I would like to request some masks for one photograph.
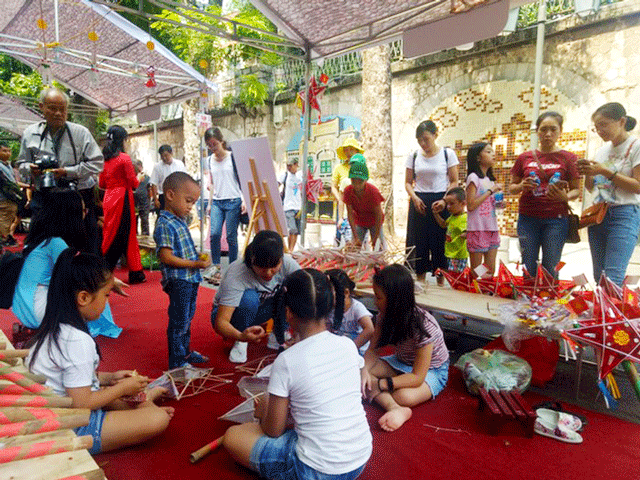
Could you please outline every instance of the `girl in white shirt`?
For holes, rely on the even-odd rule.
[[[285,280],[281,299],[288,323],[300,340],[278,356],[273,364],[266,398],[255,402],[255,416],[260,422],[230,427],[225,434],[223,444],[236,461],[270,479],[355,479],[362,471],[372,452],[372,438],[361,400],[360,381],[364,361],[350,339],[330,334],[325,327],[326,317],[334,308],[333,288],[326,274],[314,269],[293,271]],[[294,422],[293,429],[287,429],[287,417],[290,412]]]
[[[333,284],[336,298],[336,307],[334,312],[327,317],[327,328],[335,334],[349,337],[353,340],[362,356],[369,346],[369,341],[374,332],[374,326],[372,320],[371,314],[365,306],[360,302],[352,297],[356,285],[342,269],[332,269],[325,272]]]
[[[90,435],[94,438],[90,453],[98,453],[140,443],[165,431],[174,409],[157,407],[153,402],[167,390],[160,387],[146,391],[146,400],[132,408],[121,397],[136,395],[143,392],[148,383],[148,378],[127,370],[109,373],[97,371],[100,355],[97,345],[88,332],[86,322],[97,319],[101,314],[114,283],[113,276],[103,258],[93,254],[79,253],[69,247],[61,253],[54,267],[49,287],[46,311],[26,362],[30,370],[47,378],[46,383],[56,394],[71,397],[73,408],[88,408],[92,410],[89,425],[74,429],[77,435]]]

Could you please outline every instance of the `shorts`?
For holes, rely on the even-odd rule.
[[[261,436],[256,442],[251,452],[250,461],[254,469],[260,473],[261,477],[277,480],[301,480],[305,479],[322,480],[352,480],[358,477],[364,468],[365,464],[350,472],[335,475],[319,472],[300,461],[296,455],[297,435],[294,429],[290,429],[278,437]]]
[[[467,231],[467,248],[469,252],[480,253],[485,253],[493,249],[498,249],[500,246],[500,235],[498,231]]]
[[[300,233],[301,225],[299,215],[299,210],[286,210],[285,213],[287,227],[288,229],[289,235],[297,235]]]
[[[98,454],[101,450],[101,434],[106,412],[101,409],[96,410],[92,410],[90,416],[89,423],[88,425],[76,428],[74,431],[78,436],[91,435],[93,439],[93,445],[89,452],[91,454]]]
[[[468,258],[447,258],[447,270],[454,272],[462,272],[466,267],[468,262]]]
[[[444,388],[448,380],[449,366],[449,359],[439,367],[431,368],[430,367],[425,377],[425,381],[431,390],[432,398],[435,398]],[[413,367],[399,360],[395,354],[381,358],[385,361],[395,370],[401,373],[412,373]]]

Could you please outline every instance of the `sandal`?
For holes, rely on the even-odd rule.
[[[203,355],[196,351],[193,351],[189,353],[185,359],[189,364],[199,364],[206,363],[210,362],[208,357]]]
[[[575,417],[580,420],[581,424],[581,428],[576,431],[582,431],[584,427],[588,424],[587,418],[583,415],[568,411],[564,409],[560,402],[554,401],[547,401],[534,406],[532,410],[536,411],[539,409],[543,409],[554,410],[560,412],[566,413]]]

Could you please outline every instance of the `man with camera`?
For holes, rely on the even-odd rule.
[[[94,188],[96,184],[96,176],[101,172],[104,163],[102,152],[88,129],[81,125],[66,121],[69,99],[65,93],[54,87],[47,87],[40,94],[40,105],[45,121],[30,125],[23,133],[18,161],[18,167],[22,175],[31,175],[35,189],[31,202],[31,208],[35,217],[42,208],[55,208],[55,190],[71,188],[77,188],[84,200],[86,209],[85,224],[91,251],[100,252],[100,246],[94,195]]]

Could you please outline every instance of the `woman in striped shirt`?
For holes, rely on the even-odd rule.
[[[387,411],[379,420],[380,427],[387,431],[396,430],[412,416],[411,408],[437,396],[445,387],[448,377],[449,357],[440,326],[432,315],[424,309],[415,304],[414,281],[408,269],[400,264],[393,264],[376,273],[373,279],[375,302],[378,312],[375,324],[375,331],[369,348],[365,354],[365,368],[363,372],[363,394],[370,400],[374,400]],[[378,354],[378,349],[390,344],[396,346],[396,354],[381,358]]]

